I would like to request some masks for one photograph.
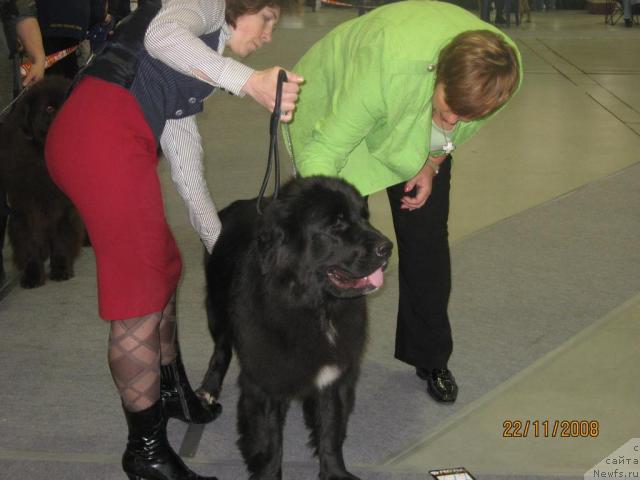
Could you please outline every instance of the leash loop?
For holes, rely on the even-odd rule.
[[[273,198],[277,200],[280,186],[280,165],[278,147],[278,129],[281,113],[281,105],[283,84],[287,81],[286,71],[280,70],[278,73],[276,93],[274,110],[271,115],[270,122],[270,142],[266,172],[257,198],[256,207],[258,214],[262,215],[262,202],[271,175],[272,167],[274,170],[274,187]]]

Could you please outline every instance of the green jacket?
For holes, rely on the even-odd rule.
[[[457,34],[469,30],[486,29],[502,34],[516,50],[514,42],[493,26],[482,21],[473,14],[452,4],[429,0],[409,0],[381,7],[338,26],[312,47],[292,70],[305,77],[293,121],[288,127],[289,142],[297,169],[302,176],[318,174],[341,177],[354,184],[364,196],[412,178],[423,166],[429,152],[431,129],[431,99],[435,84],[436,64],[439,53]],[[472,136],[484,122],[486,118],[475,121],[458,123],[452,139],[457,147]]]

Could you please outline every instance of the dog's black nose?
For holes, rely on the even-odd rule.
[[[377,256],[382,257],[389,257],[391,253],[393,246],[392,242],[388,240],[384,240],[377,245],[375,251]]]

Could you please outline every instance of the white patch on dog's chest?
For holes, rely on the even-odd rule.
[[[332,383],[339,377],[342,372],[337,366],[333,365],[329,365],[321,368],[318,373],[315,380],[315,384],[320,390],[328,386]]]

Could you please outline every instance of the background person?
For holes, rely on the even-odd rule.
[[[121,398],[130,431],[122,466],[131,479],[201,479],[188,469],[166,441],[166,418],[175,417],[191,422],[206,423],[215,417],[214,405],[202,404],[192,391],[182,365],[177,339],[175,293],[181,270],[180,255],[165,218],[157,170],[158,141],[171,168],[172,179],[188,208],[190,220],[208,251],[212,250],[220,231],[220,223],[203,175],[203,147],[194,115],[203,109],[202,102],[217,86],[242,97],[245,93],[270,110],[274,107],[278,67],[258,72],[231,58],[222,56],[225,46],[242,58],[269,42],[286,0],[228,0],[227,4],[221,0],[147,0],[118,25],[111,42],[90,62],[67,101],[56,117],[47,137],[46,158],[51,177],[76,205],[86,225],[96,255],[100,317],[111,321],[108,354],[109,366]],[[282,98],[283,120],[288,121],[295,106],[300,78],[289,71]]]
[[[38,15],[38,19],[42,33],[44,48],[46,55],[50,55],[60,51],[78,46],[86,36],[89,28],[104,21],[106,16],[106,0],[36,0]],[[61,75],[72,80],[79,71],[78,55],[76,51],[59,60],[47,69],[47,75]]]
[[[427,381],[429,393],[438,401],[454,402],[459,387],[447,366],[453,346],[447,309],[451,286],[448,227],[451,151],[472,136],[516,91],[522,76],[520,56],[514,43],[499,30],[459,7],[443,2],[409,0],[378,8],[363,16],[340,25],[313,46],[293,69],[306,79],[289,133],[295,165],[302,176],[319,174],[340,176],[355,185],[364,196],[387,188],[397,240],[399,256],[399,298],[395,358],[416,367],[417,376]]]
[[[41,32],[37,18],[37,12],[35,0],[0,0],[0,18],[2,22],[10,58],[15,58],[20,44],[33,65],[26,77],[22,81],[22,87],[27,86],[43,78],[45,70],[45,53],[43,45]],[[18,75],[17,70],[13,75]]]
[[[633,26],[633,7],[638,8],[637,5],[640,5],[640,0],[622,0],[623,10],[623,16],[625,24],[625,27],[630,28]]]

